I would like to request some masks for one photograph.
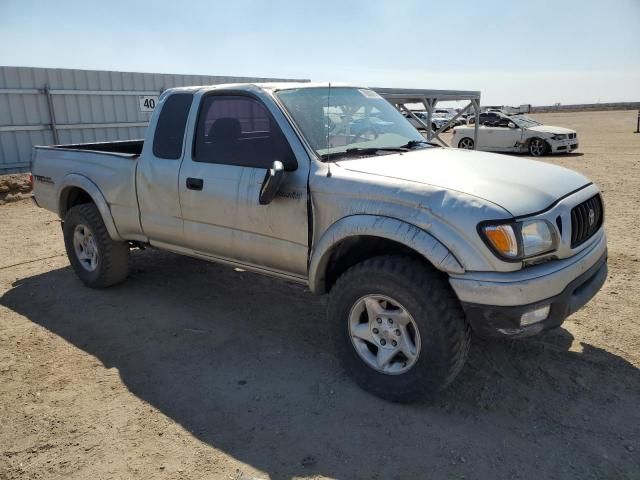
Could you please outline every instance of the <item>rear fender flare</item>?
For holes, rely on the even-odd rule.
[[[106,228],[111,238],[116,241],[123,241],[117,229],[107,202],[99,188],[88,178],[82,175],[76,174],[70,174],[65,176],[58,186],[57,196],[58,200],[58,213],[60,218],[64,220],[65,207],[67,199],[68,193],[72,187],[76,187],[82,189],[90,196],[100,213]]]

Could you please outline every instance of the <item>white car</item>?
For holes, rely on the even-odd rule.
[[[576,131],[566,128],[544,125],[524,115],[508,115],[498,112],[485,112],[480,115],[480,126],[478,130],[478,141],[477,150],[501,152],[527,152],[531,155],[538,157],[546,154],[567,153],[576,150],[579,145]],[[452,145],[464,149],[474,149],[474,125],[456,127],[453,131],[453,138]]]

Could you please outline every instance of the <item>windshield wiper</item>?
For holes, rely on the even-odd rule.
[[[441,147],[438,143],[429,142],[425,140],[412,140],[401,146],[393,147],[355,147],[347,149],[343,151],[324,154],[320,157],[324,160],[331,158],[342,158],[352,156],[371,155],[375,155],[381,152],[407,152],[415,148],[427,145],[438,147]]]
[[[425,140],[412,140],[398,148],[411,149],[424,145],[436,146],[439,147],[440,145],[436,143],[432,142],[429,142]]]
[[[328,153],[322,155],[321,159],[325,160],[327,159],[340,158],[352,156],[375,155],[379,152],[408,152],[410,147],[402,146],[400,147],[374,147],[366,148],[358,147],[350,148],[344,151]]]

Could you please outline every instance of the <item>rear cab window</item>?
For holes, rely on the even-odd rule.
[[[153,153],[155,157],[165,159],[180,159],[182,155],[184,136],[188,117],[193,97],[192,93],[177,93],[169,96],[165,101],[159,116],[154,136],[153,147]]]

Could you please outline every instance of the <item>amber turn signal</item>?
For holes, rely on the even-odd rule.
[[[505,257],[514,258],[518,258],[518,242],[512,225],[506,224],[499,225],[494,225],[485,227],[484,230],[486,237],[497,252]]]

